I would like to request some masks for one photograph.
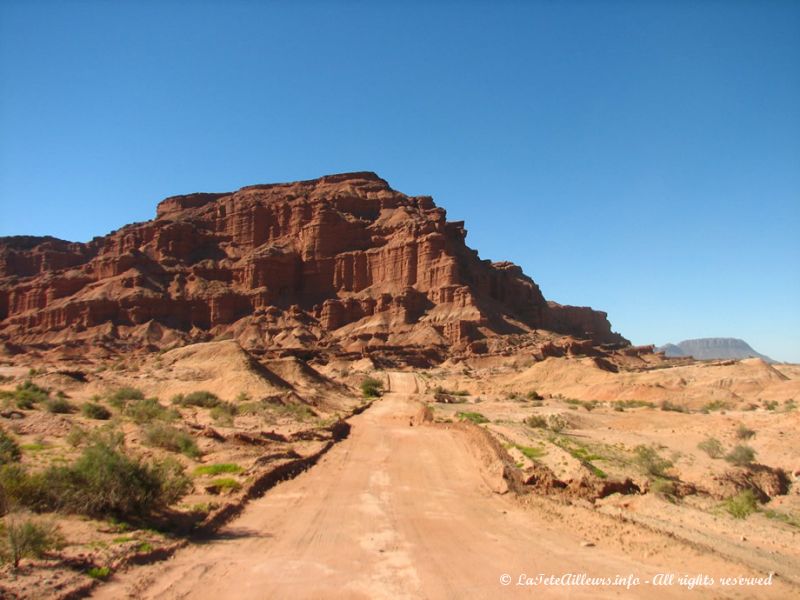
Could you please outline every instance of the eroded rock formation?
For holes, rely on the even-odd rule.
[[[84,244],[49,238],[20,237],[0,238],[0,336],[15,347],[98,349],[156,348],[229,336],[256,350],[296,349],[360,353],[370,349],[436,350],[442,356],[455,352],[486,352],[498,345],[491,340],[520,336],[550,344],[569,335],[561,350],[609,344],[624,345],[628,342],[611,330],[604,312],[546,302],[537,285],[514,264],[483,261],[466,244],[464,223],[446,221],[446,212],[426,196],[410,197],[394,190],[374,173],[349,173],[296,183],[250,186],[233,193],[193,194],[168,198],[159,203],[155,220],[133,224]]]

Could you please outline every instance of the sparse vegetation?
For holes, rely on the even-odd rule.
[[[729,498],[723,502],[724,509],[732,516],[739,519],[745,519],[751,514],[757,511],[758,503],[756,496],[753,491],[749,489],[744,489],[735,496]]]
[[[107,420],[111,418],[112,414],[110,410],[101,404],[94,402],[86,402],[81,407],[81,413],[84,417],[97,420]]]
[[[526,395],[527,400],[535,401],[540,401],[544,400],[544,397],[534,390],[530,390]]]
[[[475,424],[483,424],[491,421],[482,414],[478,412],[458,412],[456,415],[457,418],[462,421],[467,421],[471,422]]]
[[[764,516],[770,519],[779,521],[796,528],[800,528],[800,518],[796,515],[781,512],[769,509],[763,511]]]
[[[736,431],[736,438],[740,440],[746,440],[750,439],[755,436],[756,432],[755,430],[749,428],[743,424],[740,424]]]
[[[596,476],[602,479],[607,478],[607,474],[592,462],[596,460],[604,460],[604,457],[595,453],[589,448],[570,438],[555,435],[550,437],[551,443],[563,449],[587,468]]]
[[[726,461],[736,466],[743,467],[750,465],[754,461],[756,454],[755,450],[749,446],[741,444],[734,447],[725,457]]]
[[[24,558],[42,558],[52,551],[59,549],[63,544],[63,538],[55,524],[42,520],[14,516],[6,518],[6,524],[0,524],[0,560],[11,563],[14,569],[18,569],[20,560]]]
[[[653,477],[667,479],[667,470],[673,467],[673,463],[669,460],[659,455],[656,449],[652,446],[638,445],[634,450],[634,463],[641,468],[644,472]]]
[[[562,398],[564,402],[570,405],[571,409],[572,408],[582,407],[588,411],[590,411],[597,407],[601,403],[596,400],[583,400],[572,398]]]
[[[201,454],[193,437],[187,433],[169,425],[161,423],[155,423],[144,430],[144,440],[146,444],[164,449],[169,451],[181,453],[191,458],[198,458]]]
[[[698,444],[698,449],[702,450],[710,457],[716,459],[722,458],[724,453],[724,449],[720,441],[713,437],[709,437]]]
[[[306,421],[317,416],[315,412],[305,404],[298,402],[285,402],[266,399],[265,400],[248,402],[236,406],[237,414],[248,415],[260,415],[267,422],[274,423],[276,418],[285,417],[300,421]]]
[[[383,392],[383,382],[375,378],[367,377],[362,381],[360,386],[363,396],[367,398],[373,398],[381,396]]]

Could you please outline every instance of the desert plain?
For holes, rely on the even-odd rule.
[[[354,173],[303,182],[254,186],[227,194],[192,194],[163,200],[154,220],[131,225],[86,244],[26,237],[0,239],[0,506],[3,532],[0,597],[7,598],[562,598],[800,598],[800,365],[744,360],[669,358],[613,332],[604,312],[547,302],[534,282],[515,265],[485,261],[465,245],[464,223],[451,223],[429,197],[404,196],[372,173]]]

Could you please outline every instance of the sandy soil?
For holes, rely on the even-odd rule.
[[[718,585],[690,591],[676,579],[682,575],[766,576],[665,535],[580,506],[560,505],[541,498],[524,500],[493,492],[475,448],[478,441],[463,428],[419,423],[418,380],[413,374],[390,374],[389,393],[366,412],[352,419],[351,435],[331,450],[317,466],[250,503],[241,516],[208,540],[190,545],[168,561],[118,574],[94,593],[96,599],[141,598],[243,599],[256,598],[468,598],[545,597],[572,598],[707,598],[798,597],[797,589],[778,579],[768,588],[725,588]],[[584,573],[590,577],[637,576],[643,583],[629,590],[610,586],[530,587],[515,585],[521,576],[555,575]],[[646,583],[660,573],[675,573],[675,585],[655,587]],[[510,575],[511,585],[501,584],[503,574]]]

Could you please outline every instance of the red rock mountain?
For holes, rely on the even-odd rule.
[[[447,222],[446,213],[427,196],[410,197],[394,190],[376,174],[366,172],[334,175],[296,183],[249,186],[232,193],[198,193],[168,198],[159,203],[155,220],[130,225],[84,244],[47,237],[0,237],[0,336],[10,348],[83,352],[90,348],[101,352],[162,348],[195,341],[234,337],[245,347],[257,351],[337,353],[376,352],[426,356],[435,361],[453,353],[498,352],[515,343],[550,353],[608,344],[622,347],[629,342],[611,330],[604,312],[546,302],[537,285],[513,263],[483,261],[465,243],[466,231],[462,222]]]

